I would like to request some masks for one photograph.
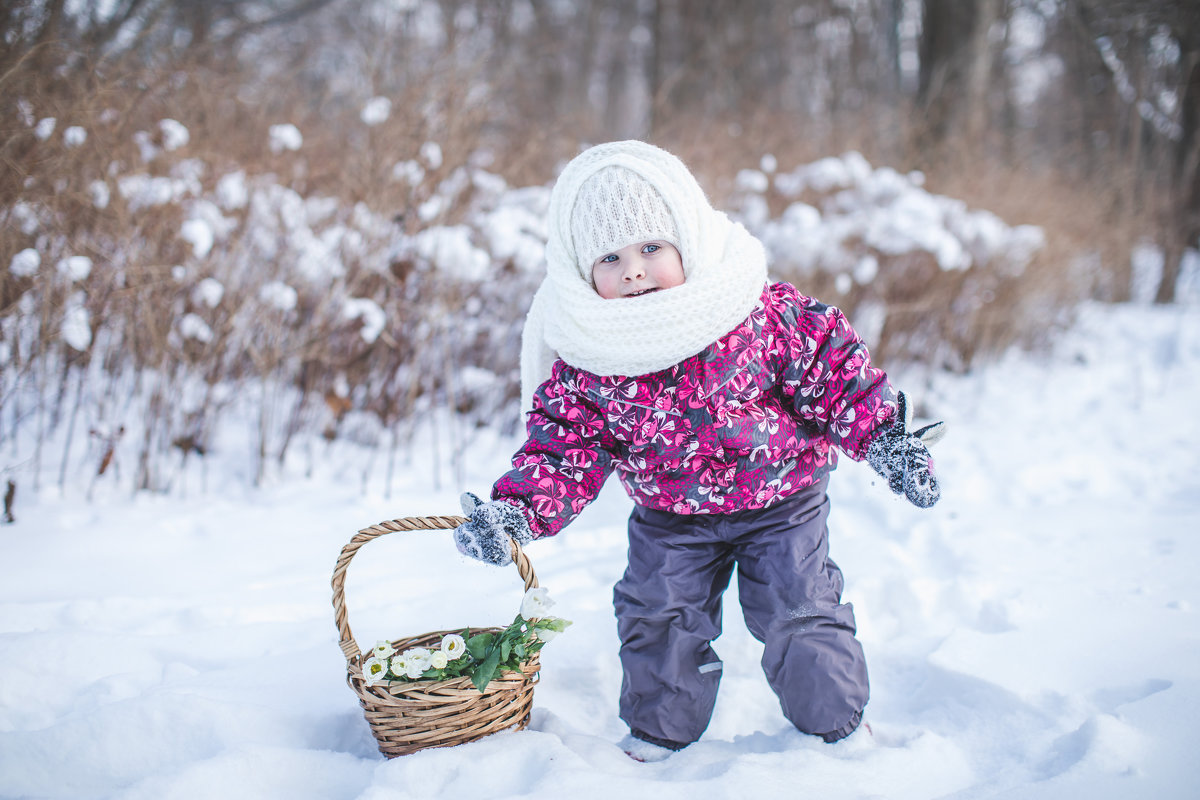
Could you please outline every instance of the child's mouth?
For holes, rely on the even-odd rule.
[[[626,296],[629,297],[637,297],[646,295],[653,292],[658,291],[658,287],[653,287],[638,291]]]

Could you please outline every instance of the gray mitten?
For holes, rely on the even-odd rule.
[[[913,432],[908,431],[912,414],[905,394],[900,392],[897,399],[898,407],[896,416],[868,446],[866,460],[888,483],[894,493],[902,493],[915,505],[922,508],[932,507],[940,498],[940,488],[935,474],[933,461],[927,448],[945,435],[945,422],[937,422]]]
[[[454,530],[454,537],[458,550],[465,555],[490,564],[503,566],[512,562],[510,539],[514,540],[523,546],[533,539],[526,518],[515,506],[499,501],[484,502],[472,493],[466,492],[460,498],[464,514],[470,519]]]

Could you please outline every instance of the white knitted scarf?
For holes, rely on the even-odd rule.
[[[530,409],[534,392],[550,375],[555,358],[562,358],[567,364],[601,376],[637,376],[663,370],[705,349],[745,320],[757,302],[767,281],[766,253],[761,243],[742,226],[711,207],[697,181],[678,158],[654,146],[636,140],[598,145],[583,152],[566,166],[550,194],[547,275],[532,301],[522,336],[521,369],[523,412]],[[581,184],[590,176],[609,165],[624,166],[645,178],[658,190],[675,219],[686,282],[680,286],[634,298],[604,299],[598,295],[589,278],[582,275],[571,236],[571,216]]]

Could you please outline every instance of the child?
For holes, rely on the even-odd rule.
[[[595,146],[569,162],[554,186],[549,204],[548,274],[529,310],[522,342],[521,376],[529,436],[486,503],[467,493],[462,502],[469,520],[454,532],[459,550],[497,566],[511,561],[509,537],[522,543],[557,534],[595,497],[614,470],[635,503],[628,525],[628,569],[613,591],[624,673],[619,712],[632,731],[622,745],[638,760],[657,760],[697,740],[710,722],[722,665],[710,643],[720,634],[721,598],[736,564],[743,615],[751,633],[765,645],[761,664],[786,716],[799,730],[835,743],[857,729],[868,697],[867,671],[850,604],[841,604],[842,573],[828,556],[826,487],[839,450],[870,465],[920,508],[934,505],[940,493],[925,443],[941,435],[941,423],[910,433],[906,398],[894,391],[840,311],[801,295],[789,284],[768,282],[765,249],[746,229],[712,208],[695,179],[679,159],[651,145],[631,140]]]

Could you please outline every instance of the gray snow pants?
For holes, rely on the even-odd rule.
[[[722,596],[736,563],[741,606],[748,629],[765,646],[761,665],[787,719],[801,731],[836,741],[856,729],[869,696],[865,656],[857,639],[852,605],[839,602],[844,578],[828,555],[826,479],[766,509],[741,511],[726,515],[679,515],[635,506],[630,518],[628,568],[613,590],[623,672],[619,714],[637,737],[676,749],[697,740],[708,725],[714,707],[722,666],[710,643],[721,633]]]

